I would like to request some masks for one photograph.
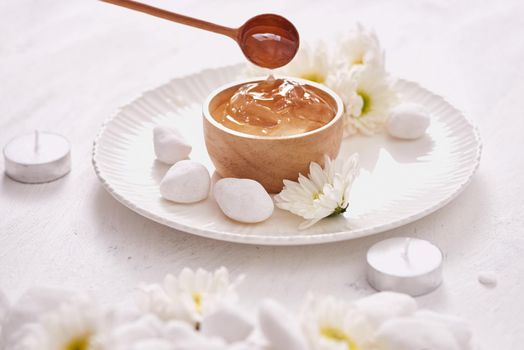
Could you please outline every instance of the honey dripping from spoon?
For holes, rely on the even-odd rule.
[[[250,19],[238,28],[230,28],[155,7],[146,4],[131,0],[100,0],[102,1],[134,10],[179,23],[205,30],[225,35],[235,40],[248,60],[256,65],[267,68],[274,69],[285,65],[291,61],[298,50],[300,41],[298,32],[295,27],[290,21],[283,17],[275,14],[264,14],[256,16]]]

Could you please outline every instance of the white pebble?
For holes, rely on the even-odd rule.
[[[263,221],[267,219],[272,215],[274,208],[273,201],[261,184],[253,180],[247,179],[225,178],[220,180],[215,184],[214,191],[215,198],[220,208],[226,216],[237,221],[247,223],[255,223]]]
[[[167,164],[173,164],[188,157],[191,152],[192,147],[176,128],[168,126],[156,126],[153,130],[154,150],[158,160]]]
[[[269,343],[271,349],[278,350],[286,350],[290,349],[297,350],[306,350],[308,347],[298,321],[295,316],[288,311],[280,304],[275,301],[268,299],[263,302],[259,308],[259,322],[260,328],[264,336]]]
[[[497,282],[497,276],[495,272],[493,271],[483,271],[478,274],[478,280],[481,284],[491,286],[496,286]]]
[[[396,107],[391,111],[386,124],[386,128],[390,135],[402,139],[417,139],[424,135],[430,123],[430,119],[429,114],[423,106],[410,103],[402,104]]]
[[[414,313],[414,318],[421,320],[424,320],[436,322],[447,328],[454,337],[457,343],[462,350],[470,349],[471,340],[472,336],[472,330],[470,326],[462,319],[458,317],[451,315],[441,314],[428,310],[419,310]]]
[[[160,192],[163,198],[179,203],[192,203],[200,201],[208,197],[210,186],[210,176],[206,167],[199,163],[191,160],[183,160],[178,162],[170,168],[160,183]]]
[[[355,306],[361,311],[366,314],[368,318],[377,328],[386,321],[392,318],[409,316],[417,310],[417,304],[414,298],[408,295],[394,292],[379,292],[363,298],[355,302]]]
[[[201,327],[201,333],[209,337],[216,337],[224,339],[228,343],[238,342],[246,339],[252,331],[254,327],[245,312],[238,307],[227,305],[208,315],[203,319]]]
[[[466,350],[459,346],[453,334],[449,331],[447,327],[437,322],[409,317],[405,318],[396,318],[386,321],[377,331],[376,336],[379,343],[385,345],[384,350],[421,350],[425,349],[432,350]]]

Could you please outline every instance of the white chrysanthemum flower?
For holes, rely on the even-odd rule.
[[[332,57],[326,44],[322,41],[319,41],[314,45],[306,43],[301,45],[296,55],[289,64],[273,71],[277,75],[295,77],[319,83],[324,83],[328,80],[329,76],[335,72],[335,66],[332,61],[331,57]],[[256,76],[262,76],[267,75],[271,71],[252,65],[248,67],[247,75]]]
[[[337,59],[350,68],[356,66],[370,66],[376,69],[385,70],[385,54],[376,35],[373,31],[366,30],[359,22],[355,29],[351,31],[346,35],[342,37],[337,47],[336,55]]]
[[[330,86],[342,99],[346,108],[345,113],[345,130],[346,136],[360,132],[366,135],[372,135],[382,130],[386,121],[390,111],[398,102],[398,98],[387,75],[384,71],[370,67],[363,67],[339,73],[336,78],[330,80]]]
[[[228,271],[224,266],[213,273],[199,268],[196,272],[185,267],[177,277],[171,275],[167,275],[162,286],[156,285],[143,286],[141,289],[140,302],[142,310],[155,314],[163,320],[181,320],[196,326],[201,322],[202,317],[214,311],[221,305],[236,302],[237,298],[236,288],[244,276],[241,276],[231,283]]]
[[[41,316],[37,322],[25,325],[22,329],[14,346],[15,350],[87,350],[100,349],[98,338],[110,328],[110,319],[107,313],[103,312],[95,302],[86,296],[78,296],[62,304],[55,310],[49,312]]]
[[[375,349],[374,330],[364,314],[360,312],[352,305],[331,297],[317,298],[309,296],[306,301],[301,314],[301,321],[303,330],[309,342],[311,350],[368,350]]]
[[[330,60],[330,56],[327,45],[323,41],[319,41],[315,45],[305,44],[300,48],[295,57],[289,64],[282,68],[282,74],[308,80],[319,83],[325,83],[331,73],[330,69],[333,68]]]
[[[300,173],[298,182],[294,182],[289,180],[284,180],[284,188],[275,198],[277,206],[282,209],[287,210],[306,219],[307,220],[298,227],[301,229],[308,228],[324,218],[333,215],[341,214],[345,212],[349,204],[349,196],[352,184],[355,178],[358,174],[358,153],[347,159],[338,158],[333,160],[326,156],[323,170],[320,165],[314,162],[310,163],[310,172],[308,178]]]

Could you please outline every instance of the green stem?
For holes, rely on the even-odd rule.
[[[337,206],[333,212],[333,213],[328,216],[329,217],[333,217],[337,215],[345,213],[349,205],[349,202],[347,206],[343,208],[341,206]]]

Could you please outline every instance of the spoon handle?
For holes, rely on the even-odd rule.
[[[182,24],[217,33],[225,35],[237,41],[237,29],[227,27],[219,25],[198,19],[176,13],[131,0],[101,0],[101,1],[124,7],[141,12]]]

